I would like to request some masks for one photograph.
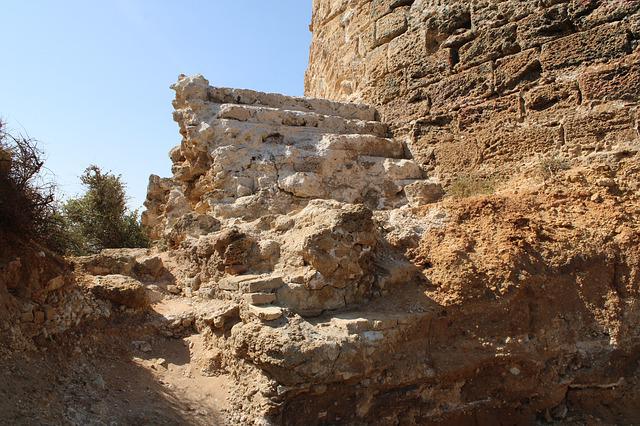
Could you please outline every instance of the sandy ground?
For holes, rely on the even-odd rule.
[[[150,323],[155,317],[154,313],[120,318],[107,324],[94,324],[74,334],[47,341],[39,352],[21,354],[0,360],[0,425],[51,425],[55,424],[108,425],[152,424],[157,425],[213,425],[222,424],[232,383],[226,376],[208,377],[197,364],[204,350],[202,337],[196,334],[183,338],[165,337],[153,332]],[[190,308],[189,304],[176,299],[168,299],[152,307],[158,315],[174,314]]]

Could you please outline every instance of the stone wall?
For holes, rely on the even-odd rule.
[[[594,152],[639,142],[637,101],[640,93],[640,0],[461,1],[421,0],[313,0],[312,28],[313,38],[305,84],[307,96],[363,102],[377,106],[384,121],[390,123],[395,136],[407,135],[412,152],[426,170],[437,174],[446,181],[453,174],[482,172],[507,174],[533,160],[547,159],[565,161]]]

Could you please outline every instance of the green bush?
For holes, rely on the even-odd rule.
[[[120,177],[108,172],[103,172],[98,166],[92,165],[86,169],[81,177],[81,181],[86,188],[85,194],[77,198],[70,199],[63,205],[61,219],[67,232],[68,246],[66,251],[70,254],[81,255],[95,253],[106,248],[122,248],[147,247],[149,243],[148,239],[141,226],[139,212],[136,210],[130,211],[125,204],[127,199],[124,185]]]

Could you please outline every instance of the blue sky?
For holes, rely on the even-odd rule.
[[[33,0],[3,0],[0,27],[0,38],[3,42],[3,56],[0,68],[0,115],[12,130],[26,133],[42,142],[41,146],[46,152],[47,164],[65,197],[82,192],[78,177],[89,164],[95,164],[122,176],[127,185],[131,207],[139,207],[144,200],[149,173],[170,176],[169,149],[179,143],[180,136],[171,115],[173,94],[169,87],[179,75],[201,73],[214,85],[302,95],[304,73],[308,59],[311,0],[184,0],[179,2],[164,0],[57,1]]]

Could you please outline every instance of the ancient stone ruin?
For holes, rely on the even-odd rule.
[[[180,250],[189,264],[189,290],[208,297],[250,301],[251,312],[274,319],[281,316],[283,307],[302,315],[312,315],[353,305],[381,294],[405,265],[398,265],[387,251],[375,221],[384,219],[394,210],[435,201],[443,195],[442,188],[424,178],[424,172],[407,156],[403,142],[387,138],[387,126],[375,120],[376,112],[373,108],[314,99],[295,98],[249,91],[212,88],[202,76],[183,77],[173,86],[176,91],[175,113],[183,138],[182,144],[171,152],[173,180],[152,176],[144,221],[155,236],[166,240],[169,246]],[[273,302],[281,307],[260,308],[256,306]]]
[[[156,396],[143,398],[117,379],[94,379],[60,389],[88,395],[59,418],[77,424],[114,419],[128,424],[391,425],[466,424],[632,424],[640,422],[640,194],[640,1],[553,1],[313,0],[313,37],[304,98],[211,86],[202,75],[180,76],[175,85],[174,117],[183,140],[171,152],[171,177],[150,176],[143,223],[156,244],[152,250],[113,250],[73,260],[74,273],[62,266],[30,284],[35,293],[10,298],[21,263],[0,269],[0,294],[21,310],[22,326],[3,321],[11,342],[38,341],[69,333],[105,350],[105,363],[125,359],[122,367]],[[122,401],[104,389],[111,383],[140,405],[141,416],[107,414]],[[94,352],[80,358],[87,365],[101,355]]]

